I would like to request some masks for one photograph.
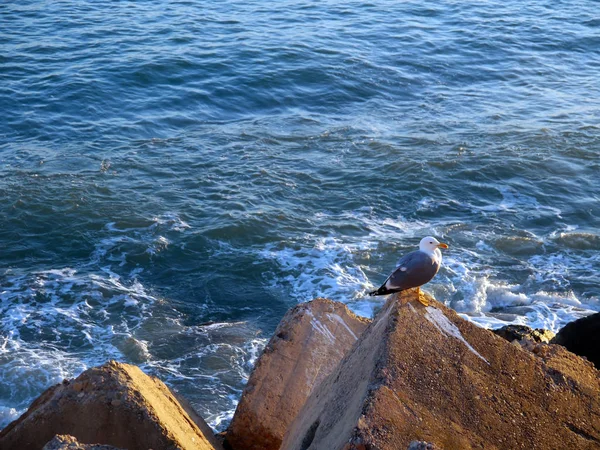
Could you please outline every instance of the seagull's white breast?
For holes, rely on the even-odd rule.
[[[433,252],[429,253],[428,253],[432,258],[434,264],[441,265],[442,259],[442,254],[439,248],[436,248]]]

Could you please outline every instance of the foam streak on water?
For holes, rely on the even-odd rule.
[[[386,278],[402,254],[415,249],[421,237],[432,234],[451,245],[437,278],[424,288],[468,319],[488,328],[516,322],[556,330],[569,321],[600,309],[600,140],[599,25],[596,2],[519,1],[351,2],[291,0],[284,5],[268,1],[168,2],[65,1],[49,3],[30,0],[0,4],[0,193],[0,428],[19,414],[44,388],[111,358],[137,364],[184,394],[217,429],[226,427],[255,359],[287,308],[320,295],[345,302],[357,313],[372,317],[384,299],[365,296]]]

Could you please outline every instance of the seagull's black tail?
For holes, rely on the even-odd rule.
[[[398,290],[391,290],[386,288],[384,284],[383,286],[382,286],[376,290],[369,292],[368,295],[370,296],[387,295],[393,293],[398,292]]]

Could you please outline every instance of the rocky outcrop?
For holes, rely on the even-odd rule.
[[[565,347],[570,351],[580,356],[584,356],[600,369],[600,313],[596,313],[569,323],[560,330],[551,342]]]
[[[533,329],[533,328],[523,325],[507,325],[498,329],[492,330],[497,335],[511,342],[515,340],[520,341],[526,339],[535,342],[549,343],[551,339],[555,336],[552,331],[540,328]]]
[[[112,446],[100,444],[84,444],[80,443],[77,439],[72,436],[68,435],[57,435],[44,446],[42,450],[124,450]]]
[[[318,299],[296,306],[285,315],[259,359],[251,375],[226,436],[226,445],[236,450],[278,450],[288,427],[299,411],[312,391],[338,364],[344,355],[355,343],[370,321],[355,315],[343,304],[324,299]]]
[[[312,393],[289,429],[281,446],[281,450],[406,449],[416,440],[445,450],[478,448],[493,449],[600,449],[600,375],[592,364],[556,346],[530,343],[539,350],[530,352],[462,319],[453,311],[432,299],[428,308],[418,303],[415,291],[407,291],[392,297],[339,365]]]
[[[0,432],[0,449],[5,450],[39,450],[57,434],[66,434],[76,437],[79,441],[105,444],[130,450],[173,449],[211,450],[220,448],[213,435],[202,432],[200,427],[210,430],[197,415],[194,420],[180,404],[169,389],[158,379],[145,375],[138,367],[111,361],[105,365],[87,370],[74,380],[64,382],[48,389],[31,405],[27,412]]]

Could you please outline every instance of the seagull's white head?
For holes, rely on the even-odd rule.
[[[447,249],[448,245],[444,243],[439,242],[436,238],[429,236],[423,238],[420,242],[419,247],[420,251],[430,254],[433,254],[438,248],[442,248]]]

